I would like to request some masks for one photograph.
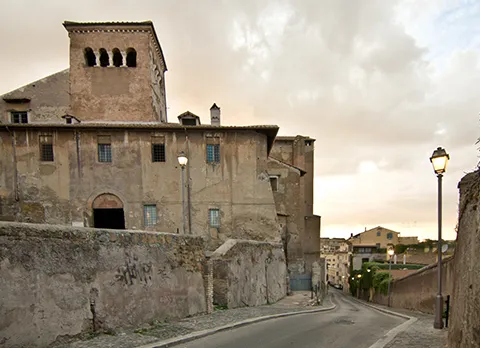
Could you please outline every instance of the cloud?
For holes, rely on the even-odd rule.
[[[303,134],[316,138],[316,212],[324,217],[323,232],[339,231],[338,226],[358,227],[358,223],[376,226],[382,221],[408,229],[414,227],[413,220],[424,224],[424,235],[435,235],[435,181],[428,159],[437,146],[444,146],[452,156],[451,169],[445,178],[446,218],[452,230],[456,216],[456,184],[465,171],[471,170],[478,161],[474,144],[478,136],[480,101],[477,90],[480,83],[479,58],[480,28],[475,16],[480,10],[478,3],[467,1],[452,5],[442,1],[295,1],[291,0],[197,1],[180,0],[172,1],[145,0],[135,2],[120,0],[74,2],[55,0],[45,2],[31,1],[3,3],[0,15],[0,33],[3,44],[0,60],[0,93],[64,68],[68,65],[68,37],[61,25],[62,20],[86,21],[109,20],[153,20],[170,69],[166,77],[169,120],[176,121],[176,116],[187,109],[207,119],[209,106],[215,101],[222,109],[222,123],[227,124],[279,124],[281,134]],[[400,188],[409,183],[408,196]],[[19,17],[23,18],[21,27],[16,21]]]

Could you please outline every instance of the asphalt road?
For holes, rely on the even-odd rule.
[[[405,321],[401,318],[385,314],[354,302],[337,290],[332,290],[333,300],[337,305],[336,309],[332,311],[299,315],[270,320],[219,333],[190,342],[177,345],[174,347],[193,348],[284,348],[288,347],[309,348],[368,348],[391,329]]]

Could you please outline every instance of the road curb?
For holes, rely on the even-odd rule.
[[[145,345],[139,346],[136,348],[165,348],[184,343],[215,334],[224,331],[244,326],[251,324],[269,320],[283,317],[320,312],[330,311],[335,309],[337,305],[333,304],[331,306],[323,308],[315,309],[293,312],[289,312],[252,318],[226,325],[213,329],[204,330],[162,341],[152,343]]]
[[[389,310],[379,307],[372,305],[368,303],[364,302],[352,297],[351,299],[358,303],[363,305],[374,309],[384,313],[399,317],[409,320],[414,318],[415,319],[417,318],[413,317],[403,314]]]
[[[418,320],[417,318],[389,310],[369,304],[359,300],[352,297],[353,301],[365,306],[387,314],[399,317],[407,320],[407,321],[395,327],[389,331],[372,345],[368,348],[383,348],[389,343],[400,333],[404,331]]]

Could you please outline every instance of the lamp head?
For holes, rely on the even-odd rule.
[[[188,159],[183,151],[182,152],[181,151],[177,157],[179,163],[181,167],[185,167],[188,162]]]
[[[431,157],[430,156],[430,160],[433,166],[434,172],[437,174],[441,174],[445,172],[446,170],[447,164],[450,157],[449,156],[443,148],[439,147],[433,152],[433,153]]]

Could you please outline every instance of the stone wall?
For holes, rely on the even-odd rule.
[[[480,246],[480,169],[467,175],[459,183],[460,194],[459,217],[457,241],[455,252],[455,270],[451,317],[449,325],[448,348],[475,348],[480,346],[480,265],[478,261]]]
[[[202,238],[159,233],[119,231],[44,225],[0,222],[0,304],[0,346],[5,347],[35,347],[47,345],[61,336],[70,336],[89,331],[114,329],[118,327],[136,326],[154,319],[160,320],[198,314],[207,311],[204,277],[210,273],[205,271],[204,243]]]
[[[212,254],[211,258],[213,265],[213,275],[214,279],[213,298],[215,304],[234,308],[248,306],[254,306],[275,303],[286,295],[286,278],[287,274],[284,251],[281,244],[275,243],[261,242],[229,239]]]
[[[424,312],[433,314],[435,306],[435,298],[438,291],[437,276],[437,264],[432,264],[402,278],[394,280],[391,285],[391,306],[397,308],[402,308]],[[453,287],[454,267],[453,256],[444,260],[442,271],[442,283],[443,288],[442,293],[446,301],[447,295],[452,295]],[[373,296],[373,301],[384,305],[388,305],[388,296],[377,293]],[[368,295],[364,295],[368,298]]]

